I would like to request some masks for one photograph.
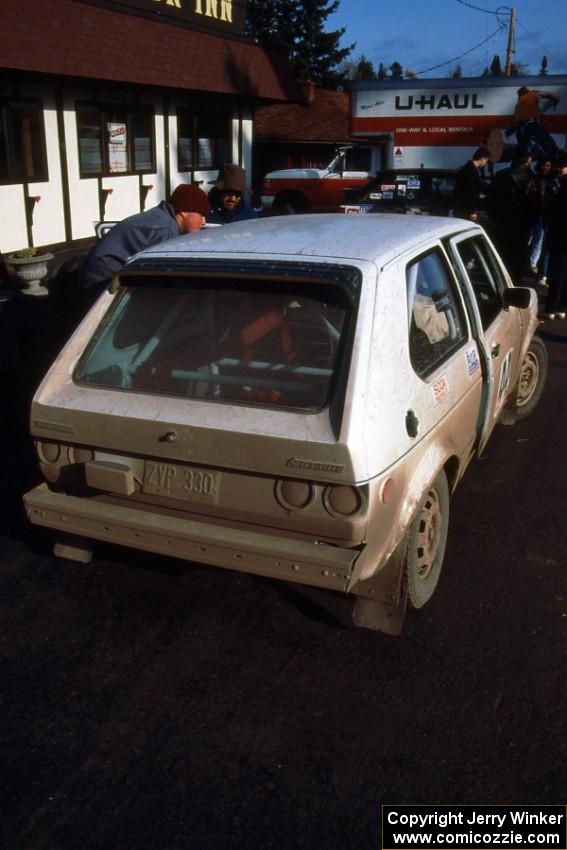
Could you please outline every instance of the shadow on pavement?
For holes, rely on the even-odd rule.
[[[38,386],[66,339],[67,331],[51,296],[39,297],[27,296],[16,290],[5,290],[0,294],[0,388],[2,395],[0,410],[0,486],[2,490],[2,510],[0,514],[0,533],[10,537],[24,538],[34,548],[46,537],[27,523],[21,496],[39,481],[40,477],[36,461],[33,443],[29,433],[29,418],[32,398]]]

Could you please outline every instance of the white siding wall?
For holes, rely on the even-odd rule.
[[[28,241],[25,212],[25,198],[22,184],[0,186],[0,207],[2,223],[0,230],[0,250],[5,254],[28,246]]]
[[[50,87],[26,85],[20,87],[20,93],[23,98],[32,98],[42,100],[43,108],[48,179],[29,183],[26,188],[23,184],[0,186],[0,214],[2,221],[0,232],[0,250],[5,254],[28,246],[28,237],[26,215],[27,198],[39,197],[33,208],[32,228],[33,244],[37,247],[54,243],[65,241],[64,211],[56,109],[54,93]]]
[[[55,96],[53,91],[38,86],[26,86],[21,89],[23,96],[42,99],[44,107],[44,121],[48,174],[48,181],[28,183],[28,195],[41,198],[34,206],[32,223],[33,245],[38,246],[51,244],[65,241],[65,228],[59,140]]]
[[[244,112],[242,123],[242,165],[246,170],[249,186],[252,174],[252,153],[253,131],[253,124],[252,117],[248,114]]]
[[[111,221],[118,221],[140,211],[140,202],[139,179],[138,174],[124,175],[106,176],[102,178],[102,190],[109,190],[104,211],[104,220]]]
[[[238,117],[233,117],[232,124],[232,156],[231,160],[233,163],[240,164],[239,133],[239,129],[240,121]]]
[[[66,158],[68,175],[70,204],[71,226],[71,236],[73,240],[93,237],[93,222],[99,221],[99,208],[98,181],[96,177],[81,179],[79,172],[79,159],[77,125],[75,113],[75,105],[78,100],[89,100],[91,91],[75,89],[66,92],[64,100],[64,115]]]
[[[165,169],[166,156],[165,141],[165,128],[164,107],[162,99],[158,95],[146,98],[143,101],[153,106],[155,111],[155,150],[156,172],[152,174],[144,174],[142,180],[143,186],[151,187],[147,193],[145,198],[144,209],[148,209],[156,205],[166,197],[167,192],[166,188]]]
[[[59,136],[55,91],[50,85],[36,84],[21,87],[23,97],[37,97],[43,101],[45,134],[49,180],[29,184],[27,195],[41,198],[34,206],[32,228],[34,246],[65,243],[64,190],[60,150],[64,151],[68,185],[71,239],[76,240],[94,237],[93,224],[99,220],[99,187],[112,190],[107,197],[104,219],[119,220],[140,210],[140,180],[138,175],[118,175],[99,179],[95,177],[81,178],[79,170],[79,149],[75,109],[77,102],[92,101],[93,89],[89,86],[66,89],[63,96],[63,140]],[[206,193],[217,176],[217,169],[194,172],[179,172],[177,165],[177,106],[187,106],[189,97],[171,98],[169,111],[166,115],[164,99],[158,94],[147,93],[142,101],[155,109],[155,142],[156,172],[142,175],[142,185],[149,187],[143,208],[148,209],[167,197],[178,184],[195,180]],[[0,232],[0,251],[7,253],[27,246],[26,197],[23,184],[0,186],[0,214],[2,221]],[[246,110],[241,121],[240,110],[236,105],[231,124],[231,160],[244,166],[250,178],[252,162],[252,112]],[[169,170],[169,186],[166,179],[166,156]],[[98,96],[104,101],[104,91],[101,86]],[[166,150],[166,126],[170,144]]]

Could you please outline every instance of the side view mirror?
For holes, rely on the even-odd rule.
[[[528,287],[513,287],[504,289],[503,298],[503,308],[515,307],[521,309],[527,309],[530,305],[533,291]]]

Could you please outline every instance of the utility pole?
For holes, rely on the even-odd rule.
[[[505,75],[507,77],[511,77],[512,55],[514,51],[515,27],[516,9],[512,7],[510,10],[510,15],[508,39],[506,56]]]

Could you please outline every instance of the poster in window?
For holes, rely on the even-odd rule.
[[[108,149],[109,169],[110,173],[122,173],[128,171],[127,131],[126,123],[121,122],[107,122],[108,142]]]

